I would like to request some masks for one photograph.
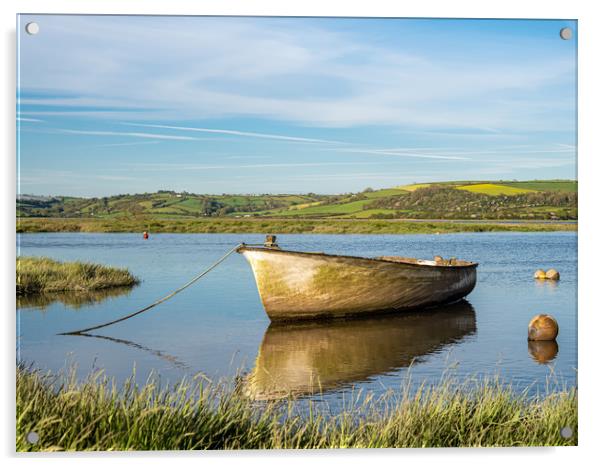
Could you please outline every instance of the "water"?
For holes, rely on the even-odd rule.
[[[128,292],[114,291],[87,295],[64,294],[20,301],[18,312],[18,358],[39,368],[57,371],[75,364],[81,377],[99,368],[119,382],[130,376],[135,366],[137,380],[143,382],[152,371],[169,383],[200,372],[215,381],[241,372],[248,374],[246,388],[261,398],[274,398],[289,390],[313,398],[341,401],[352,390],[372,391],[378,394],[407,382],[410,371],[413,384],[438,380],[445,372],[461,378],[478,375],[493,375],[512,382],[518,390],[545,391],[550,374],[567,386],[576,384],[577,349],[577,234],[561,232],[557,233],[483,233],[436,235],[278,235],[281,248],[366,256],[395,255],[431,258],[436,255],[479,261],[478,284],[465,303],[425,312],[367,319],[297,325],[271,325],[260,302],[251,270],[242,256],[234,254],[202,280],[166,303],[140,316],[94,332],[95,337],[61,336],[56,334],[112,320],[144,306],[165,295],[207,267],[238,242],[261,243],[263,235],[227,234],[155,234],[146,242],[137,234],[19,234],[20,254],[46,256],[62,260],[82,260],[129,268],[143,283]],[[561,329],[556,343],[527,343],[527,323],[537,313],[553,314]],[[534,270],[554,267],[562,273],[560,282],[538,282],[532,279]]]

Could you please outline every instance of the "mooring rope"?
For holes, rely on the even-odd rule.
[[[124,321],[149,310],[166,301],[190,286],[208,273],[220,264],[227,258],[241,247],[247,245],[244,243],[240,243],[230,250],[223,256],[208,268],[187,283],[166,296],[143,308],[137,311],[112,321],[91,327],[73,331],[60,333],[57,335],[71,335],[82,334],[94,330],[105,327]]]

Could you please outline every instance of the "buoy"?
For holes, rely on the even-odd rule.
[[[545,273],[545,277],[550,280],[559,280],[560,276],[559,272],[556,270],[554,269],[550,269]]]
[[[143,234],[143,239],[146,240],[149,238],[148,232],[146,231],[144,231]]]
[[[545,271],[538,269],[534,274],[534,278],[537,279],[547,279]]]
[[[528,350],[532,358],[537,362],[541,364],[545,364],[553,360],[556,356],[558,352],[558,345],[556,341],[552,340],[553,341],[528,341]]]
[[[538,314],[529,322],[528,329],[528,339],[532,341],[548,341],[556,339],[559,330],[557,321],[552,316],[545,314]]]

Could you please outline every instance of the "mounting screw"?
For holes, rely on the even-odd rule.
[[[567,27],[560,29],[560,37],[564,40],[570,40],[572,37],[572,29],[568,27]]]
[[[27,442],[33,445],[37,443],[39,440],[39,436],[36,432],[32,431],[32,432],[27,433],[26,438]]]
[[[561,437],[568,439],[572,437],[573,435],[573,431],[571,427],[567,426],[566,426],[562,428],[560,432]]]

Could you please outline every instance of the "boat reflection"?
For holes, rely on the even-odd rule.
[[[56,302],[62,302],[66,307],[77,309],[97,303],[109,298],[128,295],[131,291],[133,287],[115,287],[98,290],[41,293],[21,296],[17,296],[17,309],[30,308],[41,310]]]
[[[244,381],[244,393],[253,399],[262,400],[276,399],[294,395],[306,395],[329,390],[344,384],[365,380],[373,376],[408,366],[422,357],[458,342],[476,331],[476,321],[474,309],[467,301],[426,311],[362,319],[290,324],[271,324],[264,335],[254,368]]]

